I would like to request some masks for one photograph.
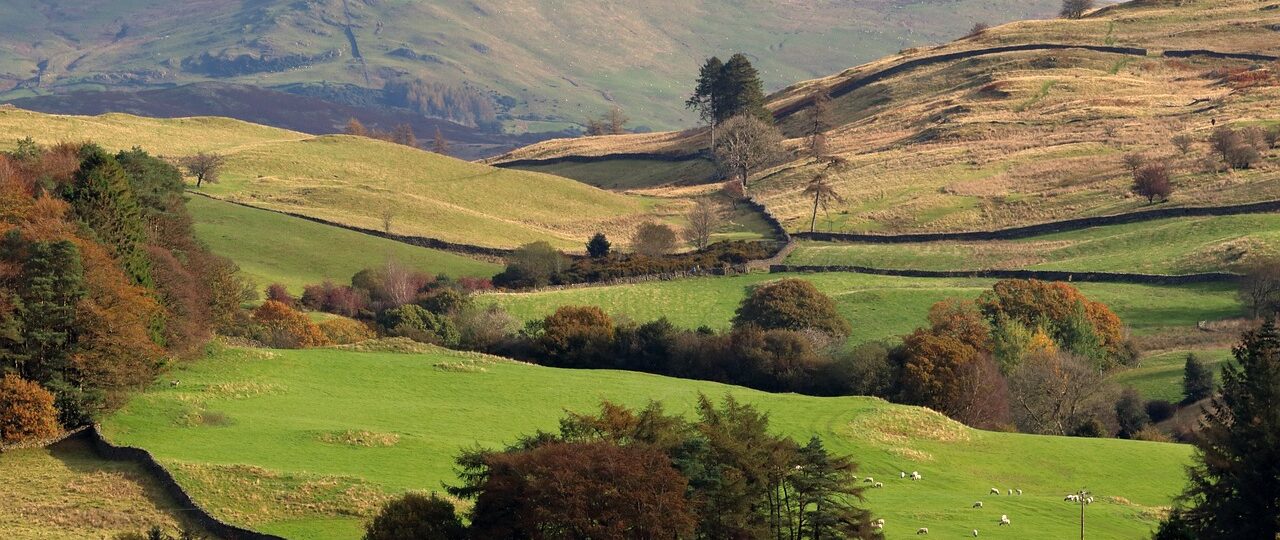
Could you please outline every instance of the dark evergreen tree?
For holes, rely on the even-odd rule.
[[[748,114],[756,117],[765,122],[772,122],[772,116],[764,106],[765,98],[762,82],[757,71],[746,56],[740,53],[735,55],[724,65],[723,84],[723,95],[724,103],[718,112],[720,113],[719,119],[724,120],[740,114]]]
[[[1214,389],[1214,376],[1211,370],[1194,354],[1188,354],[1184,368],[1183,391],[1185,404],[1191,404],[1210,397]]]
[[[847,457],[830,455],[820,440],[814,435],[806,445],[797,451],[797,463],[790,481],[797,508],[794,530],[798,533],[797,538],[813,539],[863,538],[871,533],[871,514],[866,510],[855,507],[850,503],[862,497],[862,488],[858,488],[853,476],[857,468]]]
[[[8,337],[0,336],[0,366],[14,370],[25,379],[45,383],[62,375],[70,368],[70,359],[75,350],[77,331],[77,304],[86,294],[83,278],[83,268],[78,248],[69,241],[45,242],[26,242],[15,232],[9,232],[0,246],[7,263],[19,265],[21,269],[16,279],[13,317],[15,332],[10,332]]]
[[[1273,540],[1280,535],[1280,338],[1274,322],[1267,322],[1260,329],[1246,333],[1242,343],[1233,350],[1236,362],[1223,367],[1221,391],[1206,408],[1201,431],[1195,442],[1197,449],[1194,463],[1190,470],[1190,485],[1179,498],[1179,506],[1156,535],[1158,539],[1196,538],[1202,540]]]
[[[64,197],[71,205],[77,216],[109,250],[129,277],[137,284],[148,286],[152,284],[148,258],[144,248],[146,241],[146,224],[140,207],[129,184],[129,177],[115,158],[107,154],[98,147],[88,146],[83,152],[84,158],[72,184]]]
[[[408,493],[401,497],[387,502],[377,516],[367,525],[364,540],[462,540],[467,537],[466,530],[456,513],[453,504],[439,497],[434,493],[429,496],[417,493]]]
[[[590,238],[586,246],[589,256],[596,259],[607,257],[611,251],[611,243],[603,233],[598,232]]]
[[[700,69],[694,93],[686,102],[686,107],[697,111],[701,119],[714,129],[722,117],[720,111],[723,101],[722,91],[724,70],[724,63],[717,57],[710,57]]]
[[[179,203],[173,199],[180,197],[184,188],[184,184],[181,172],[174,166],[149,154],[135,146],[132,150],[119,152],[115,158],[120,165],[126,172],[130,187],[138,203],[147,214],[170,212]]]
[[[1123,438],[1132,438],[1150,423],[1150,418],[1146,410],[1145,404],[1139,393],[1134,388],[1130,387],[1125,389],[1115,404],[1116,415],[1120,428],[1118,435]]]

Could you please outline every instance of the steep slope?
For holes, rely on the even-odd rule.
[[[174,159],[201,151],[223,153],[229,158],[220,183],[203,186],[202,192],[224,199],[373,230],[382,230],[389,216],[393,233],[434,238],[456,243],[507,248],[542,239],[564,248],[581,249],[582,240],[599,230],[622,239],[643,222],[675,213],[686,204],[677,200],[656,200],[611,193],[560,177],[492,168],[368,138],[348,136],[314,136],[222,118],[151,119],[120,114],[85,117],[42,114],[0,107],[0,148],[12,148],[18,139],[29,136],[44,145],[65,141],[92,141],[111,149],[138,147]]]
[[[363,99],[388,81],[420,79],[486,95],[503,110],[509,130],[554,131],[619,103],[641,124],[660,130],[686,126],[693,119],[681,105],[699,62],[706,56],[741,51],[757,58],[772,88],[916,45],[935,43],[961,34],[977,21],[1000,22],[1052,13],[1058,0],[800,0],[785,2],[724,0],[621,2],[541,0],[451,0],[427,2],[368,0],[255,1],[195,0],[177,3],[161,0],[10,0],[0,4],[0,85],[7,98],[65,90],[152,86],[207,80],[222,80]],[[473,107],[441,107],[438,114],[469,124],[485,121],[483,110]]]
[[[1201,162],[1212,153],[1205,142],[1216,125],[1265,126],[1279,122],[1280,84],[1273,58],[1280,56],[1280,9],[1273,3],[1248,0],[1217,1],[1143,1],[1105,8],[1080,21],[1029,21],[1013,23],[939,47],[906,51],[826,78],[796,84],[771,96],[769,104],[793,149],[799,150],[810,97],[820,91],[833,95],[835,128],[827,134],[833,152],[849,163],[834,174],[833,183],[848,202],[835,205],[822,222],[823,230],[892,232],[984,229],[1135,210],[1148,204],[1129,193],[1131,179],[1120,158],[1135,152],[1173,166],[1176,190],[1169,205],[1208,205],[1280,198],[1280,165],[1274,150],[1254,169],[1220,174],[1206,171]],[[707,166],[694,167],[708,141],[707,132],[701,131],[548,141],[491,161],[586,177],[621,160],[630,162],[629,170],[642,170],[635,162],[660,153],[666,161],[648,161],[657,170],[671,170],[670,183],[705,181]],[[798,152],[787,163],[753,178],[756,195],[794,229],[807,229],[812,205],[800,190],[824,166]],[[1186,155],[1174,148],[1171,137],[1186,133],[1198,141]],[[1211,48],[1235,58],[1186,50]]]

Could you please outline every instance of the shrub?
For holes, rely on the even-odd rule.
[[[1140,432],[1149,425],[1151,420],[1141,397],[1136,390],[1130,387],[1124,390],[1114,406],[1119,426],[1119,436],[1123,438],[1134,438]]]
[[[1195,144],[1195,139],[1191,136],[1187,134],[1180,134],[1174,136],[1171,140],[1174,146],[1178,149],[1180,153],[1184,155],[1188,154]]]
[[[328,341],[340,345],[352,344],[376,338],[376,333],[365,324],[348,318],[332,318],[322,321],[317,325]]]
[[[1214,373],[1192,352],[1187,356],[1184,368],[1183,388],[1184,404],[1191,404],[1207,398],[1213,394],[1215,386]]]
[[[634,252],[644,256],[655,257],[665,255],[675,250],[678,237],[674,229],[664,224],[650,222],[640,226],[633,235],[631,241],[631,247]]]
[[[1132,190],[1135,194],[1147,198],[1149,203],[1153,203],[1156,199],[1167,200],[1172,191],[1171,177],[1169,169],[1163,163],[1150,163],[1139,167],[1133,171],[1134,182]]]
[[[456,513],[453,504],[433,494],[428,496],[417,493],[409,493],[385,503],[378,515],[367,525],[364,540],[463,540],[467,538],[466,530]]]
[[[1071,285],[1059,282],[1045,282],[1037,280],[1003,280],[996,283],[991,290],[981,294],[977,301],[978,307],[992,324],[999,324],[1002,319],[1014,320],[1029,328],[1044,328],[1057,345],[1066,350],[1088,355],[1102,367],[1132,361],[1132,353],[1125,340],[1123,324],[1110,308],[1103,304],[1089,300]]]
[[[1226,156],[1227,163],[1232,167],[1238,169],[1251,169],[1262,157],[1259,151],[1254,146],[1247,144],[1237,144],[1228,149]]]
[[[32,440],[37,440],[56,436],[60,431],[58,420],[58,412],[54,405],[54,396],[38,384],[24,379],[11,373],[0,379],[0,442],[11,444]]]
[[[796,330],[815,329],[839,338],[845,338],[853,332],[851,326],[838,312],[834,301],[820,291],[810,282],[798,279],[786,279],[755,287],[738,308],[733,322],[735,327],[755,325],[765,329],[781,329]]]
[[[987,31],[990,27],[989,23],[983,22],[976,22],[971,28],[965,37],[974,37],[979,35]]]
[[[455,288],[447,287],[434,289],[420,294],[416,303],[428,311],[440,315],[448,315],[459,311],[469,306],[472,300],[468,295]]]
[[[1064,0],[1061,8],[1060,15],[1062,18],[1073,19],[1081,19],[1094,5],[1094,0]]]
[[[369,295],[367,291],[347,286],[334,284],[330,281],[326,281],[321,284],[306,286],[300,301],[303,306],[309,309],[340,315],[344,317],[356,317],[369,308]]]
[[[291,308],[297,308],[298,304],[296,299],[288,292],[287,287],[279,283],[273,283],[266,288],[266,296],[267,300],[277,302],[285,305]]]
[[[1172,438],[1153,425],[1148,425],[1132,435],[1130,438],[1136,440],[1152,442],[1170,443],[1174,442]]]
[[[557,282],[560,274],[568,265],[566,258],[557,250],[547,242],[534,242],[520,247],[508,256],[505,270],[493,278],[494,286],[516,288],[531,287],[540,287]]]
[[[417,305],[408,304],[383,311],[378,318],[378,323],[388,335],[411,338],[416,341],[448,347],[456,347],[460,339],[459,333],[452,320],[444,316],[432,313]]]
[[[305,315],[278,301],[269,300],[254,311],[253,319],[258,326],[257,338],[263,343],[273,348],[303,348],[327,345],[329,342],[320,328]]]
[[[1152,400],[1147,402],[1145,408],[1148,416],[1153,423],[1159,423],[1173,417],[1177,411],[1177,407],[1173,404],[1167,401],[1161,400]]]
[[[603,233],[598,232],[589,239],[586,245],[587,252],[590,257],[596,259],[607,257],[610,253],[611,249],[611,243]]]
[[[590,306],[565,306],[559,308],[540,322],[534,342],[535,347],[550,365],[565,367],[604,367],[611,354],[615,331],[614,321],[598,307]]]
[[[486,351],[492,351],[518,329],[518,323],[516,319],[495,303],[483,308],[469,306],[452,316],[458,329],[460,337],[460,345],[468,349]]]

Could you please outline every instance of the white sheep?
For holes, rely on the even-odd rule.
[[[1012,489],[1008,489],[1007,492],[1008,496],[1012,496],[1013,495],[1013,491]]]
[[[1018,496],[1022,496],[1023,494],[1023,490],[1019,489],[1016,489],[1016,492]]]
[[[1000,490],[997,488],[993,487],[990,491],[990,494],[996,495],[1000,495]]]
[[[171,380],[170,383],[171,387],[178,387],[180,384],[180,380]]]
[[[979,531],[976,529],[975,528],[972,532],[973,537],[975,537],[975,538],[979,536]]]
[[[922,475],[917,471],[913,471],[911,474],[911,478],[913,481],[922,480]]]
[[[866,477],[868,478],[864,479],[864,483],[870,483],[874,484],[875,482],[874,478],[872,477]]]
[[[983,503],[982,501],[978,501],[973,504],[972,508],[983,508]]]
[[[1001,526],[1006,526],[1011,525],[1011,522],[1007,515],[1002,515],[999,524]]]
[[[1079,495],[1075,494],[1068,494],[1064,499],[1064,501],[1077,502],[1079,502],[1080,498]]]
[[[907,474],[904,470],[903,472],[900,472],[900,478],[906,478]]]
[[[1086,505],[1087,504],[1091,504],[1094,502],[1094,498],[1091,496],[1085,500]]]
[[[883,488],[884,486],[885,485],[881,482],[877,482],[873,484],[873,488]]]
[[[919,535],[928,535],[930,530],[926,527],[921,527],[923,528],[918,529],[916,534]]]

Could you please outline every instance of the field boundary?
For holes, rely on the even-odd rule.
[[[507,256],[514,252],[514,249],[500,248],[450,242],[434,238],[408,235],[402,235],[340,223],[317,217],[280,210],[272,209],[218,197],[200,192],[188,190],[190,194],[251,209],[275,213],[308,221],[411,245],[468,256],[490,262],[504,262]],[[573,254],[564,254],[569,257],[581,257]]]
[[[778,264],[770,267],[770,273],[853,273],[888,276],[924,278],[976,278],[999,279],[1034,279],[1044,281],[1109,283],[1160,285],[1179,285],[1234,282],[1242,277],[1237,273],[1217,272],[1175,275],[1101,272],[1084,271],[1080,272],[1047,270],[984,270],[942,271],[876,268],[857,266],[827,266]]]
[[[137,464],[159,484],[167,495],[176,502],[183,518],[193,522],[212,534],[224,540],[286,540],[282,537],[258,532],[224,522],[215,517],[202,507],[180,486],[171,473],[146,450],[139,448],[115,445],[106,440],[101,433],[98,425],[94,424],[81,429],[74,435],[87,439],[96,454],[101,458],[112,461],[127,461]]]
[[[949,241],[980,241],[1024,239],[1050,234],[1075,231],[1098,227],[1183,217],[1208,217],[1271,213],[1280,212],[1280,200],[1235,205],[1163,208],[1102,216],[1070,219],[996,230],[952,232],[890,234],[807,232],[793,233],[794,237],[809,240],[835,242],[881,244],[919,243]]]
[[[8,445],[0,444],[0,454],[12,451],[48,447],[54,445],[71,438],[75,437],[88,428],[88,426],[83,426],[60,434],[54,437]]]
[[[620,153],[600,155],[572,155],[549,158],[530,158],[491,163],[492,166],[502,168],[515,168],[523,166],[555,165],[566,163],[595,163],[619,160],[635,160],[677,163],[691,161],[711,161],[702,151],[690,154],[636,153]]]

